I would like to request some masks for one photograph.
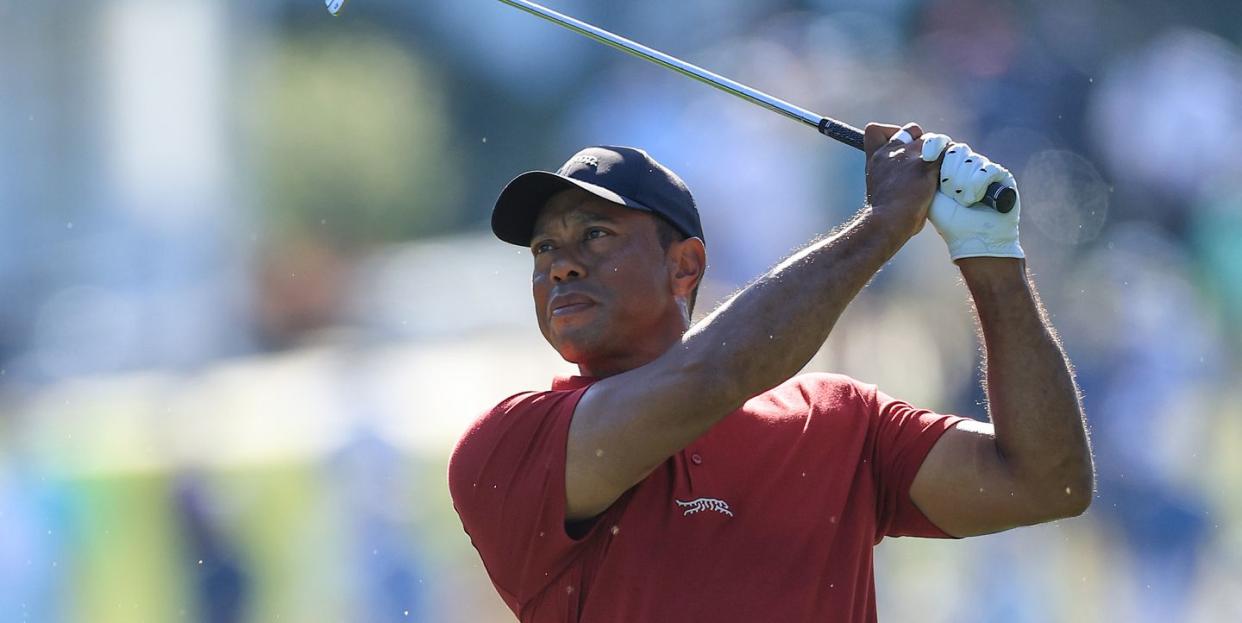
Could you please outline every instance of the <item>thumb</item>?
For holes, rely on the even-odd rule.
[[[931,162],[939,160],[944,150],[951,142],[951,138],[946,135],[935,133],[926,133],[922,136],[923,140],[921,158],[926,162]]]
[[[875,123],[868,123],[864,129],[864,150],[865,154],[868,159],[881,147],[890,141],[893,135],[897,133],[901,128],[895,125]]]

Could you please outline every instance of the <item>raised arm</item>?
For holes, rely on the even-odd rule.
[[[599,381],[588,390],[577,405],[569,432],[566,469],[567,519],[594,517],[673,454],[682,449],[746,400],[788,379],[804,366],[824,342],[842,311],[878,270],[922,227],[936,186],[936,164],[921,161],[918,140],[909,146],[891,138],[899,128],[872,124],[866,128],[868,202],[861,211],[834,234],[813,243],[788,258],[695,325],[673,347],[651,363]],[[922,130],[911,124],[907,132],[917,139]]]
[[[1033,285],[1028,281],[1023,259],[981,257],[961,260],[960,267],[973,300],[985,346],[986,387],[991,424],[965,423],[945,433],[930,452],[911,487],[911,499],[941,529],[956,536],[984,534],[1081,514],[1089,506],[1093,493],[1093,469],[1083,416],[1069,364],[1041,307]]]
[[[1069,363],[1026,273],[1022,250],[1017,241],[1018,207],[1009,216],[959,204],[974,201],[976,192],[994,180],[1013,185],[1013,177],[965,145],[951,144],[942,167],[942,192],[934,200],[930,218],[947,243],[970,291],[986,352],[984,362],[990,424],[967,422],[945,433],[929,453],[910,488],[911,499],[935,525],[954,536],[970,536],[1082,514],[1093,496],[1093,468],[1083,414]],[[944,187],[962,183],[967,200],[956,202],[944,195]],[[928,135],[928,144],[941,140]]]

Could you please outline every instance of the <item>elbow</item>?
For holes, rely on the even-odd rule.
[[[1065,511],[1064,518],[1079,516],[1086,512],[1093,500],[1095,489],[1095,473],[1093,460],[1089,447],[1084,444],[1082,452],[1072,460],[1066,468],[1062,470],[1064,487],[1061,492],[1065,498]]]
[[[1077,478],[1077,486],[1067,485],[1068,511],[1065,518],[1079,516],[1086,512],[1093,500],[1095,483],[1093,467],[1089,461]]]
[[[1089,483],[1076,490],[1069,486],[1064,493],[1066,498],[1061,505],[1061,511],[1058,518],[1070,518],[1079,516],[1085,513],[1091,505],[1094,495],[1094,491]]]
[[[1065,451],[1054,457],[1049,457],[1020,471],[1027,492],[1035,510],[1038,523],[1081,516],[1088,510],[1093,500],[1095,491],[1095,471],[1089,444],[1083,443],[1080,448]]]
[[[1059,478],[1049,479],[1044,495],[1040,496],[1046,515],[1043,521],[1052,521],[1080,516],[1088,510],[1094,498],[1094,472],[1089,462],[1085,467],[1073,470]]]
[[[1025,497],[1028,501],[1026,519],[1023,523],[1029,525],[1043,523],[1080,516],[1088,510],[1094,497],[1094,473],[1090,458],[1081,463],[1063,464],[1057,469],[1045,471],[1037,476],[1033,474],[1023,480],[1025,484],[1022,488],[1026,493]]]

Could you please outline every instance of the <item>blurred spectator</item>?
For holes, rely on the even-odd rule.
[[[187,568],[196,565],[198,570],[193,579],[194,591],[197,597],[199,618],[203,623],[237,623],[248,620],[247,595],[251,589],[234,544],[229,542],[211,507],[211,498],[198,477],[191,473],[181,474],[175,496],[184,540],[187,546]]]

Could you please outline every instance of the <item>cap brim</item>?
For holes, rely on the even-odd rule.
[[[492,213],[491,224],[494,234],[502,241],[521,246],[528,246],[531,240],[536,219],[549,198],[562,190],[579,188],[606,200],[635,209],[652,212],[647,206],[598,185],[545,171],[530,171],[520,175],[507,184],[497,199]]]

